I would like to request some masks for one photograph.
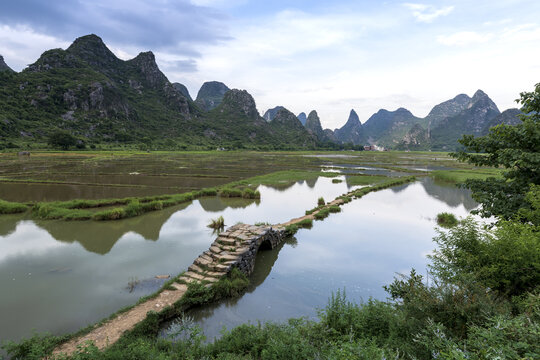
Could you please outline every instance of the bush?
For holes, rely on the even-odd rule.
[[[69,133],[65,131],[55,131],[49,136],[48,143],[51,147],[58,148],[63,150],[67,150],[71,147],[77,145],[77,140],[74,136]]]
[[[317,204],[319,205],[317,206],[324,206],[326,203],[323,197],[319,197],[318,200]]]
[[[494,231],[485,231],[472,218],[467,218],[447,233],[440,232],[434,240],[438,246],[437,250],[430,257],[432,261],[432,268],[443,280],[454,283],[476,281],[504,296],[519,296],[532,291],[540,284],[540,234],[535,227],[517,222],[501,222]]]

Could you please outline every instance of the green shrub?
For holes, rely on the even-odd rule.
[[[319,205],[317,206],[324,206],[326,203],[323,197],[319,197],[318,200],[317,204]]]

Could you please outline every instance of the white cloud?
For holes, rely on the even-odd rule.
[[[431,23],[437,18],[448,15],[454,10],[454,6],[448,6],[437,8],[433,6],[429,5],[414,3],[405,3],[404,6],[411,10],[413,15],[417,21],[422,22]]]
[[[26,67],[29,63],[37,60],[44,51],[54,48],[64,48],[70,45],[69,43],[52,36],[37,32],[26,26],[19,26],[13,27],[6,25],[0,25],[0,54],[3,55],[5,62],[14,70],[19,71]]]
[[[504,40],[521,42],[540,41],[540,25],[536,24],[524,24],[509,28],[504,28],[500,37]]]
[[[437,37],[437,41],[442,44],[449,46],[462,46],[481,43],[485,43],[493,38],[493,34],[489,33],[480,33],[472,31],[463,31],[448,35],[441,35]]]

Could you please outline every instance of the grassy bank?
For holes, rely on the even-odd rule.
[[[338,175],[317,171],[290,170],[275,172],[270,174],[257,176],[243,180],[234,182],[215,188],[207,188],[197,191],[179,194],[154,196],[135,198],[89,200],[76,199],[71,201],[43,202],[34,203],[29,206],[23,203],[9,202],[0,200],[0,214],[19,213],[30,210],[33,217],[38,219],[87,220],[101,221],[106,220],[116,220],[138,216],[145,213],[188,202],[201,197],[214,196],[229,198],[235,197],[249,199],[260,199],[260,193],[255,189],[260,185],[278,186],[290,184],[300,180],[312,180],[320,176],[333,177]]]
[[[453,183],[462,183],[469,179],[473,179],[484,180],[489,177],[501,178],[502,171],[498,169],[482,168],[472,169],[467,170],[463,169],[459,170],[438,170],[430,172],[430,176],[437,180]]]

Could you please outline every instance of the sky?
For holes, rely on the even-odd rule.
[[[403,106],[419,117],[425,117],[432,107],[461,93],[471,96],[480,88],[493,99],[501,111],[513,107],[521,91],[532,91],[540,76],[540,0],[379,1],[323,0],[108,0],[2,0],[0,15],[0,52],[9,66],[18,72],[37,60],[43,51],[53,48],[67,48],[77,37],[92,33],[97,34],[120,59],[128,60],[143,51],[153,50],[160,68],[171,81],[185,84],[194,98],[203,82],[217,80],[232,88],[245,89],[254,97],[261,115],[269,108],[280,105],[296,113],[317,110],[324,128],[339,128],[346,122],[352,108],[363,122],[380,109],[394,110]]]

